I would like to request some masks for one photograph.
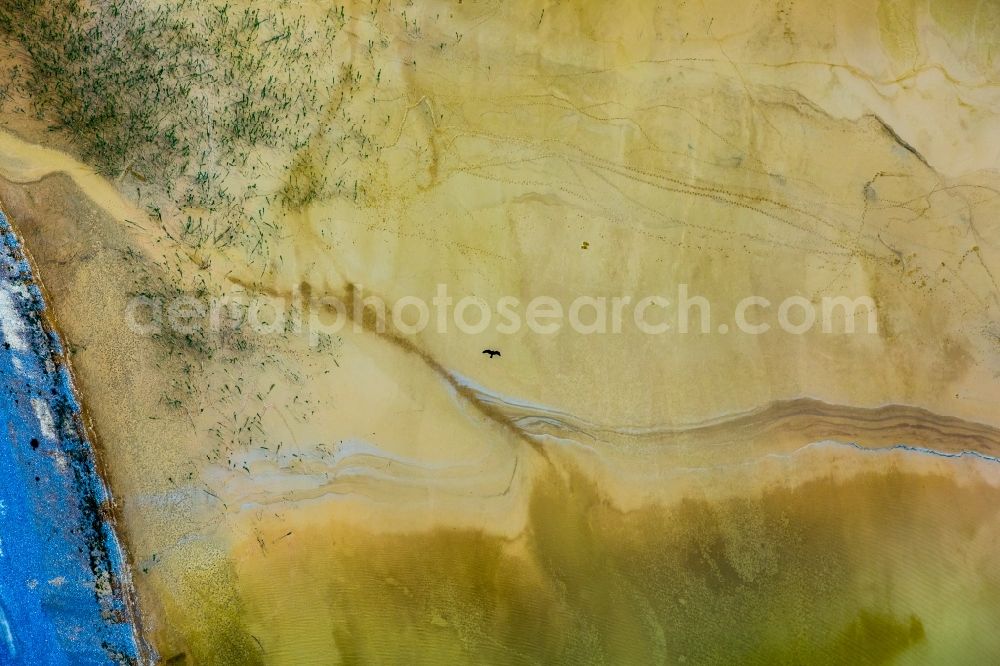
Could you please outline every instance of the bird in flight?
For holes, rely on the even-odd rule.
[[[501,356],[501,352],[496,350],[486,349],[481,353],[486,354],[487,354],[491,357],[489,358],[493,358],[497,356]]]

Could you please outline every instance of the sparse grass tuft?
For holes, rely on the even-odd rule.
[[[31,59],[25,86],[33,100],[36,113],[72,138],[83,158],[111,179],[134,177],[137,181],[161,186],[179,206],[224,207],[233,197],[224,188],[226,170],[243,167],[255,148],[302,145],[313,129],[304,119],[316,116],[323,97],[315,92],[315,81],[292,75],[294,68],[320,56],[330,41],[327,33],[322,40],[303,21],[257,7],[236,10],[227,3],[215,5],[182,0],[146,4],[137,0],[22,0],[0,4],[0,33],[19,42]],[[328,33],[338,26],[324,25]]]

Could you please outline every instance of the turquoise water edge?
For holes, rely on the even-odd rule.
[[[45,304],[17,238],[5,216],[0,211],[0,664],[48,665],[75,664],[139,664],[141,654],[128,600],[127,572],[108,512],[108,492],[100,479],[57,334],[44,321]]]

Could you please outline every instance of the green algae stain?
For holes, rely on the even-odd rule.
[[[996,73],[1000,73],[1000,51],[997,47],[997,35],[1000,31],[1000,3],[987,0],[929,0],[929,9],[931,17],[946,33],[951,47],[972,66]]]
[[[857,664],[881,664],[886,663],[915,644],[925,640],[925,629],[920,619],[912,614],[908,619],[899,620],[884,614],[863,610],[853,622],[844,629],[832,647],[831,653],[842,655],[851,662]]]
[[[919,554],[912,540],[954,545],[962,528],[943,507],[962,506],[966,521],[978,525],[997,493],[960,489],[944,479],[892,473],[862,475],[846,483],[826,480],[723,501],[690,498],[669,506],[653,505],[629,512],[618,511],[584,476],[570,472],[538,483],[531,501],[528,530],[515,541],[467,529],[442,529],[423,534],[379,535],[330,523],[309,537],[296,527],[296,547],[283,554],[273,547],[257,564],[245,563],[238,574],[247,611],[246,624],[269,654],[280,653],[292,659],[350,663],[439,663],[626,664],[631,663],[884,664],[926,642],[939,616],[927,616],[936,602],[925,597],[928,581],[955,575],[942,568],[937,551]],[[307,623],[309,645],[298,646],[288,635]],[[904,509],[898,499],[920,486],[921,496]],[[280,589],[271,583],[276,571],[283,572]],[[317,627],[325,627],[325,638],[315,638]],[[296,604],[274,607],[290,596]],[[988,650],[984,643],[969,650]]]
[[[899,64],[905,66],[913,66],[919,54],[917,27],[917,15],[914,3],[910,0],[883,0],[878,4],[877,13],[878,25],[881,39],[884,47],[890,56]]]
[[[325,172],[326,163],[329,158],[330,150],[321,137],[313,137],[295,156],[289,168],[284,185],[278,194],[280,199],[291,211],[298,211],[331,195],[333,191],[329,183],[329,179]]]
[[[178,547],[161,567],[150,570],[158,592],[158,601],[169,611],[165,616],[174,619],[171,627],[149,627],[160,634],[157,641],[161,651],[160,656],[164,663],[179,666],[225,666],[233,664],[252,666],[265,663],[260,646],[244,623],[244,607],[236,592],[238,586],[233,565],[223,553],[200,542],[192,542]]]
[[[861,609],[853,620],[830,640],[801,640],[787,642],[779,646],[766,647],[748,659],[748,663],[778,666],[805,664],[818,666],[848,664],[855,666],[887,664],[913,646],[924,641],[926,636],[923,624],[915,615],[899,619],[891,615],[868,609]]]

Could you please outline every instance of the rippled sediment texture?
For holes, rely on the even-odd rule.
[[[385,4],[90,2],[77,9],[49,0],[18,4],[6,48],[0,198],[36,259],[65,335],[117,497],[149,639],[170,663],[460,662],[465,663],[986,663],[1000,654],[1000,573],[997,290],[1000,81],[995,49],[1000,7],[992,2],[443,3]],[[878,305],[878,333],[594,335],[383,333],[360,322],[311,346],[303,335],[142,336],[122,325],[130,295],[212,294],[431,297],[443,282],[457,298],[675,295],[681,282],[712,302],[714,328],[743,297],[871,296]]]

